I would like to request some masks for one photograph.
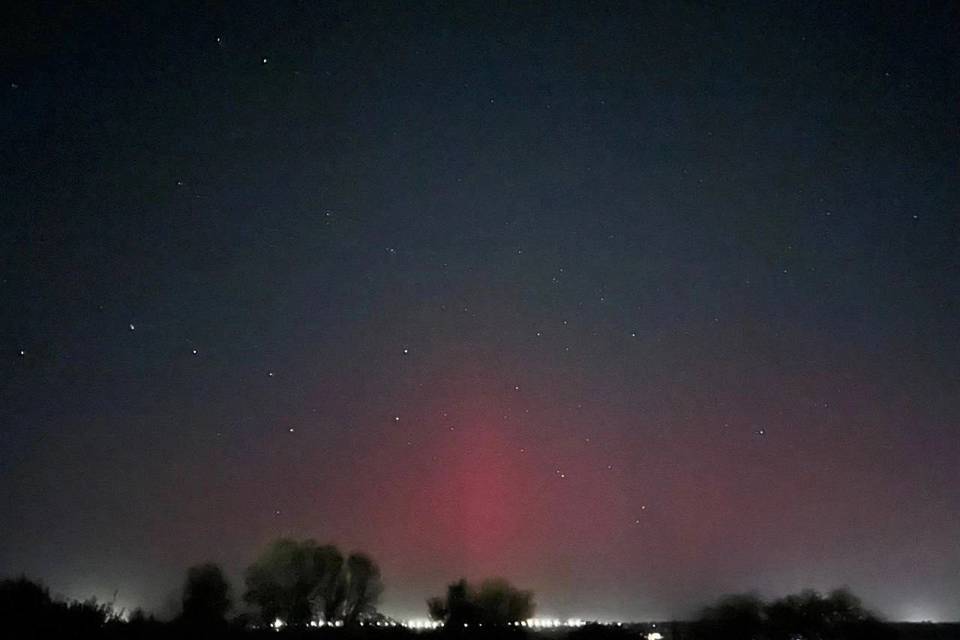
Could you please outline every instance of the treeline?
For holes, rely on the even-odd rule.
[[[306,628],[314,626],[353,626],[384,621],[375,608],[383,591],[380,569],[371,557],[359,551],[345,556],[335,545],[321,545],[312,540],[279,539],[268,546],[245,571],[241,606],[221,566],[211,563],[199,564],[188,569],[182,590],[180,612],[173,621],[162,623],[140,609],[128,613],[105,602],[68,600],[53,597],[45,586],[24,577],[0,581],[0,623],[16,637],[51,637],[57,634],[67,634],[71,637],[88,637],[97,632],[125,635],[150,635],[174,629],[180,634],[215,635],[251,629]]]
[[[690,631],[696,640],[743,640],[883,640],[897,637],[895,628],[882,622],[877,616],[865,608],[859,598],[846,589],[836,589],[825,596],[811,589],[768,602],[754,594],[729,595],[703,610]]]
[[[268,546],[243,573],[243,592],[238,596],[218,564],[198,564],[187,570],[180,598],[181,610],[174,620],[160,622],[140,609],[129,613],[97,600],[76,601],[54,598],[46,587],[25,578],[0,580],[0,620],[6,637],[107,637],[114,638],[229,637],[278,632],[356,638],[408,637],[416,634],[379,613],[376,608],[384,587],[376,561],[362,551],[344,555],[334,545],[322,545],[313,540],[279,539]],[[770,601],[751,594],[727,596],[702,610],[694,621],[655,625],[636,624],[612,625],[591,624],[572,630],[552,630],[551,636],[575,640],[603,638],[682,640],[885,640],[901,637],[939,637],[904,632],[909,626],[885,624],[846,589],[823,594],[809,590]],[[474,585],[462,580],[449,584],[444,595],[427,600],[427,611],[437,625],[436,633],[491,637],[534,635],[539,631],[523,623],[535,615],[534,593],[519,589],[502,579],[490,579]]]

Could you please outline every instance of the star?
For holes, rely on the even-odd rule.
[[[198,355],[198,350],[196,349],[192,349],[192,354],[194,355]]]
[[[409,353],[409,349],[405,347],[405,348],[402,349],[402,353],[405,355],[408,355]]]
[[[268,377],[274,377],[274,372],[272,371],[268,371],[267,373]]]
[[[20,349],[19,354],[21,356],[25,356],[25,350]]]
[[[292,427],[291,427],[288,429],[289,433],[294,433],[295,431],[296,430]]]
[[[135,325],[131,323],[129,325],[129,329],[130,331],[134,331],[135,329]]]
[[[268,60],[268,58],[267,57],[263,57],[262,60],[262,64],[267,64]]]

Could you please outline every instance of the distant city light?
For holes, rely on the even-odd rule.
[[[554,618],[533,618],[523,621],[524,626],[539,628],[551,628],[567,626],[581,626],[584,624],[582,620],[576,619],[570,619],[565,623],[558,619]],[[570,624],[575,622],[578,624]]]
[[[423,618],[409,619],[402,625],[405,627],[411,629],[434,629],[442,626],[442,622]]]

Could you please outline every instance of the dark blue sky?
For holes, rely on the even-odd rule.
[[[960,618],[960,186],[959,177],[960,17],[955,3],[741,3],[723,8],[692,2],[518,5],[514,3],[374,3],[77,4],[71,8],[20,8],[3,26],[0,209],[0,573],[28,572],[68,595],[119,593],[120,603],[162,609],[190,563],[214,559],[236,575],[265,542],[279,535],[309,536],[372,552],[384,568],[387,613],[424,614],[423,600],[453,578],[501,574],[536,591],[544,614],[629,617],[685,615],[723,591],[848,585],[891,618]]]

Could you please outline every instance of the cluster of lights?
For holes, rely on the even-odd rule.
[[[556,618],[532,618],[521,621],[509,622],[507,626],[525,627],[542,629],[567,627],[570,628],[582,627],[587,623],[583,620],[578,618],[570,618],[564,621]]]
[[[438,621],[420,618],[421,619],[412,619],[405,622],[403,626],[409,629],[421,630],[434,629],[441,627],[443,623]]]
[[[338,620],[331,622],[326,622],[321,620],[310,621],[309,626],[312,627],[322,627],[326,626],[333,627],[343,627],[343,620]]]

